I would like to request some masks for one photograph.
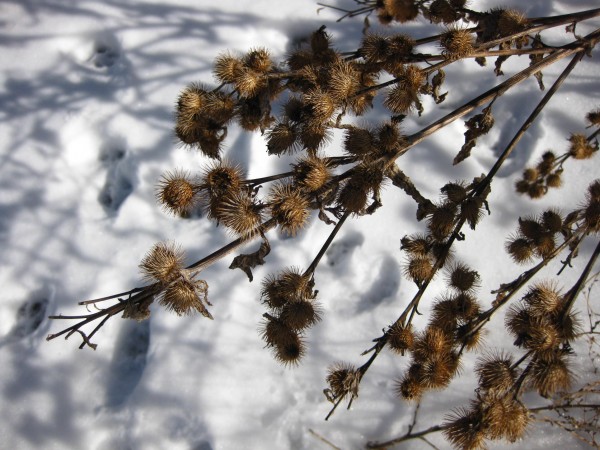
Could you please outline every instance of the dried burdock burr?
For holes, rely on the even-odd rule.
[[[200,185],[191,180],[187,172],[179,170],[174,170],[176,171],[164,173],[158,184],[156,195],[158,202],[169,212],[179,215],[184,214],[192,209],[198,199],[197,196],[201,189]]]
[[[445,57],[452,60],[461,59],[466,57],[474,51],[473,42],[473,38],[469,30],[457,28],[449,28],[440,38],[440,44],[442,48],[442,52]]]
[[[391,350],[402,355],[408,350],[412,349],[415,337],[412,325],[405,326],[401,323],[397,322],[389,328],[388,333],[388,339],[387,343]]]
[[[267,202],[270,206],[271,215],[277,222],[283,232],[294,237],[305,225],[310,215],[309,205],[310,207],[310,202],[303,192],[295,188],[294,184],[280,182],[274,185],[268,196]]]
[[[173,281],[180,276],[180,273],[183,268],[184,257],[184,253],[181,247],[171,242],[159,242],[148,252],[142,260],[139,267],[144,277],[150,281],[157,281],[161,283],[167,284]]]

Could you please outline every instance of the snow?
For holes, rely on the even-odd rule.
[[[322,393],[329,364],[340,360],[362,365],[367,359],[359,354],[397,317],[417,289],[402,274],[404,258],[399,249],[401,236],[423,230],[424,224],[415,222],[415,203],[391,185],[384,191],[382,208],[372,216],[349,219],[316,271],[316,287],[324,311],[323,320],[307,333],[308,353],[299,367],[284,368],[275,361],[257,332],[265,309],[259,302],[260,279],[287,266],[308,267],[331,229],[316,219],[294,240],[270,232],[272,251],[250,284],[242,271],[230,271],[228,257],[205,271],[214,322],[197,315],[180,318],[154,306],[151,319],[140,323],[112,318],[94,338],[98,350],[78,350],[78,336],[46,342],[46,334],[60,330],[67,322],[46,319],[50,314],[83,314],[76,301],[122,292],[142,283],[136,266],[156,241],[177,240],[194,262],[230,241],[226,232],[205,220],[187,220],[171,218],[155,204],[154,187],[163,172],[179,167],[198,172],[206,161],[176,144],[173,132],[173,106],[180,90],[191,81],[215,85],[211,72],[212,60],[225,50],[243,52],[263,45],[280,61],[299,38],[326,24],[340,50],[354,49],[361,38],[362,17],[336,22],[339,14],[306,1],[223,0],[219,2],[80,0],[5,0],[1,6],[0,73],[0,334],[0,448],[11,449],[313,449],[328,448],[311,430],[344,449],[361,449],[368,440],[385,440],[405,433],[415,407],[394,397],[393,381],[402,374],[408,360],[383,351],[362,381],[360,395],[349,412],[341,405],[329,421],[323,421],[331,406]],[[558,203],[566,210],[579,206],[587,183],[598,176],[599,161],[566,164],[566,186],[535,202],[515,195],[513,185],[524,165],[534,163],[548,147],[563,153],[569,132],[584,132],[583,115],[600,105],[597,52],[583,61],[498,175],[490,200],[492,214],[458,246],[457,256],[481,272],[480,297],[485,307],[494,299],[488,292],[521,273],[504,251],[504,239],[515,229],[518,216],[539,212]],[[487,171],[540,96],[535,80],[528,80],[504,98],[495,113],[497,125],[462,165],[451,166],[463,138],[462,120],[447,127],[402,158],[402,167],[426,196],[434,199],[447,180],[468,179]],[[424,116],[407,119],[406,132],[413,132],[435,120],[498,81],[491,70],[466,61],[448,72],[449,98],[439,109],[426,100]],[[264,137],[231,127],[224,156],[242,165],[251,178],[288,170],[290,158],[266,158]],[[463,374],[445,391],[424,396],[417,430],[439,423],[451,408],[466,404],[473,395],[475,355],[469,354],[463,362]],[[599,6],[594,0],[530,1],[524,11],[530,16],[567,13]],[[584,448],[566,434],[533,429],[520,448]],[[488,342],[516,353],[499,317],[488,326]],[[575,281],[592,249],[588,242],[571,268],[558,279],[566,288]],[[420,37],[436,29],[421,21],[405,28]],[[529,62],[524,58],[510,60],[505,67],[506,77]],[[544,70],[547,87],[566,64]],[[364,120],[382,120],[386,113],[379,107]],[[441,277],[426,296],[431,299],[442,290]],[[329,149],[339,155],[341,136],[337,133]],[[477,86],[460,82],[477,70]],[[429,448],[421,440],[407,443],[406,448]],[[429,301],[415,324],[425,325]],[[486,0],[477,5],[483,10],[501,4]],[[555,263],[542,276],[553,278],[558,268]],[[581,35],[593,29],[588,25],[577,29]],[[352,1],[330,1],[349,8]],[[439,435],[430,439],[446,449]],[[510,0],[501,5],[520,5],[520,1]],[[578,359],[585,364],[585,350]]]

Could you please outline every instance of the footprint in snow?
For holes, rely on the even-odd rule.
[[[107,169],[106,181],[98,196],[98,200],[108,214],[113,215],[117,212],[127,197],[132,193],[136,177],[136,168],[132,161],[128,156],[126,151],[123,146],[110,144],[101,150],[99,158],[101,162]]]
[[[14,324],[12,328],[4,338],[0,340],[0,346],[9,343],[19,341],[32,336],[36,335],[36,333],[46,322],[49,307],[53,293],[43,289],[38,291],[31,293],[29,297],[21,304],[17,310]]]
[[[124,324],[118,337],[111,365],[108,370],[108,377],[106,386],[105,401],[105,406],[112,408],[120,407],[129,397],[133,392],[141,379],[145,369],[150,340],[150,320],[146,320],[141,322],[129,321]]]

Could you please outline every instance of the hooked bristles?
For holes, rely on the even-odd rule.
[[[262,222],[262,216],[260,206],[256,204],[252,196],[244,190],[240,190],[229,194],[218,202],[216,207],[217,215],[217,219],[225,226],[236,235],[244,238],[249,237],[257,233]]]
[[[478,287],[479,279],[480,279],[479,275],[476,271],[472,270],[465,264],[458,262],[448,268],[447,272],[447,284],[461,292],[468,292],[472,291]]]
[[[565,390],[570,387],[574,377],[572,372],[569,367],[568,359],[568,355],[559,353],[553,353],[545,357],[540,357],[536,358],[532,365],[528,380],[532,387],[537,390],[540,395],[544,397],[548,397],[557,392]]]
[[[314,156],[302,157],[296,164],[293,164],[294,177],[294,181],[299,188],[308,193],[313,193],[324,187],[331,177],[331,170],[327,161],[327,160]]]
[[[443,426],[443,433],[446,439],[451,443],[454,448],[464,450],[476,450],[485,448],[485,434],[484,430],[486,426],[481,413],[478,409],[471,410],[464,408],[460,408],[455,410],[447,416]]]
[[[200,186],[190,180],[187,172],[175,170],[176,171],[164,173],[158,184],[156,196],[159,203],[169,212],[180,215],[189,211],[194,205],[196,201],[196,195],[200,190]]]
[[[397,322],[392,325],[388,331],[388,340],[387,342],[390,348],[395,352],[403,355],[407,350],[411,350],[414,344],[415,337],[412,325],[406,326],[399,322]]]
[[[588,159],[592,157],[598,149],[597,146],[593,146],[587,139],[584,134],[572,134],[569,139],[570,145],[569,151],[569,155],[574,158],[579,160],[584,159]]]
[[[267,144],[267,150],[269,155],[280,155],[286,153],[292,153],[300,148],[297,142],[298,135],[297,128],[293,123],[285,121],[277,124],[266,132]]]
[[[224,161],[210,164],[204,171],[200,179],[200,184],[205,191],[208,198],[221,198],[233,193],[238,192],[241,188],[244,177],[241,168],[230,164]]]
[[[333,398],[337,400],[338,399],[343,398],[353,391],[353,383],[356,378],[356,371],[355,367],[347,363],[338,362],[329,367],[326,381],[329,386]]]
[[[215,62],[213,72],[216,78],[223,83],[235,83],[241,74],[244,66],[243,61],[239,58],[228,53],[217,56]]]
[[[296,299],[287,303],[281,308],[280,320],[286,324],[291,329],[295,331],[301,331],[314,325],[321,320],[321,309],[317,303],[311,300]]]
[[[302,192],[294,188],[293,184],[283,183],[275,184],[270,193],[268,199],[272,216],[277,222],[283,232],[294,237],[299,230],[304,227],[310,214],[309,208],[310,202]]]
[[[443,55],[447,58],[453,60],[464,58],[471,54],[474,50],[473,44],[473,40],[470,30],[455,28],[454,29],[450,29],[443,34],[440,39],[440,43]]]
[[[388,16],[393,20],[402,23],[413,20],[418,16],[419,12],[418,6],[416,4],[414,0],[383,0],[383,9]]]
[[[148,280],[157,281],[166,284],[171,282],[178,278],[183,268],[184,254],[181,248],[176,244],[168,242],[161,242],[154,245],[142,260],[139,266],[143,274]]]
[[[198,290],[206,301],[208,285],[203,280],[192,282],[183,279],[179,279],[169,285],[160,298],[159,303],[167,309],[174,312],[179,316],[191,314],[194,310],[200,312],[207,317],[212,318],[202,303],[202,301],[198,294]]]

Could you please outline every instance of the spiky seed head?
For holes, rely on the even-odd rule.
[[[553,324],[557,331],[562,342],[563,341],[570,342],[574,340],[581,332],[581,322],[576,312],[571,311],[566,314],[560,314],[553,320]]]
[[[502,37],[507,36],[518,33],[522,31],[526,28],[528,21],[525,15],[521,12],[514,9],[505,9],[500,12],[497,25],[498,27],[498,32]]]
[[[514,261],[520,264],[528,263],[532,259],[534,254],[534,250],[532,245],[529,240],[518,236],[514,236],[508,240],[505,246],[506,250],[510,255]]]
[[[586,116],[587,121],[590,123],[590,126],[600,126],[600,109],[590,111]]]
[[[315,62],[313,53],[311,51],[303,49],[299,49],[292,52],[287,56],[286,61],[290,69],[295,71],[300,70],[314,63]]]
[[[522,179],[515,182],[515,189],[517,193],[522,194],[527,194],[529,190],[530,184],[530,183],[525,180],[522,180]]]
[[[560,353],[555,353],[542,357],[536,358],[532,365],[528,380],[532,387],[537,390],[540,395],[544,397],[548,397],[555,393],[569,388],[574,378],[569,366],[568,356]]]
[[[544,232],[534,240],[533,238],[533,243],[535,252],[539,257],[543,258],[547,258],[551,256],[554,251],[556,247],[556,239],[554,233]]]
[[[305,94],[303,100],[310,113],[311,118],[317,123],[321,124],[329,120],[335,111],[336,107],[336,102],[329,92],[316,88],[317,89],[312,89]]]
[[[451,336],[441,328],[433,326],[428,326],[417,338],[414,343],[413,354],[416,359],[423,361],[445,353],[448,353],[451,347],[452,341]]]
[[[554,188],[558,188],[562,186],[562,180],[561,171],[557,171],[550,174],[546,177],[546,186]]]
[[[530,182],[535,182],[539,176],[539,171],[535,168],[531,167],[533,168],[527,168],[524,170],[522,175],[524,180]]]
[[[379,8],[375,11],[377,11],[377,17],[379,21],[382,25],[388,25],[394,20],[392,16],[388,13],[386,9],[382,8]]]
[[[551,322],[545,318],[534,317],[527,332],[527,334],[524,340],[524,347],[539,354],[545,352],[558,348],[561,341],[558,332]]]
[[[501,394],[507,392],[513,385],[517,378],[517,369],[512,367],[513,361],[509,354],[501,353],[493,354],[493,353],[479,359],[475,370],[478,376],[479,388],[485,391]]]
[[[293,338],[274,347],[274,356],[277,361],[287,367],[298,365],[303,356],[306,354],[306,345],[301,336],[295,333],[290,336]]]
[[[417,6],[413,0],[383,0],[383,5],[386,12],[396,21],[402,23],[413,20],[419,15],[419,10]]]
[[[597,149],[589,143],[585,135],[581,134],[572,134],[569,139],[569,141],[571,144],[569,150],[569,155],[576,159],[588,159],[593,156]]]
[[[284,105],[283,110],[284,115],[292,122],[297,123],[301,121],[305,109],[305,105],[301,99],[297,97],[290,97]]]
[[[440,189],[441,191],[450,202],[457,204],[459,204],[464,201],[467,196],[467,190],[463,182],[455,182],[453,183],[448,183]]]
[[[446,387],[458,370],[459,366],[459,358],[456,352],[448,352],[443,354],[432,355],[432,357],[420,362],[420,367],[421,381],[426,389],[440,389]]]
[[[416,92],[408,89],[401,85],[396,85],[388,91],[388,94],[384,102],[385,107],[396,114],[406,114],[414,106],[417,96]]]
[[[506,328],[516,339],[514,344],[521,347],[528,336],[531,325],[534,319],[528,307],[521,305],[511,305],[506,315],[505,322]]]
[[[391,122],[382,124],[376,131],[377,135],[376,143],[381,153],[388,153],[392,152],[398,148],[405,140],[399,128],[398,124]]]
[[[303,190],[308,193],[313,193],[321,189],[331,178],[331,170],[327,161],[316,156],[302,157],[296,164],[293,164],[294,176],[295,183]]]
[[[329,367],[326,379],[334,399],[338,399],[343,398],[350,393],[353,387],[352,385],[355,378],[356,368],[352,365],[347,363],[339,362]]]
[[[551,282],[539,282],[529,288],[523,299],[530,307],[533,314],[539,317],[544,317],[547,315],[554,315],[559,313],[563,306],[562,294],[555,283]]]
[[[480,305],[476,297],[469,292],[461,292],[453,297],[452,296],[455,306],[455,310],[459,317],[463,320],[468,321],[476,317],[481,312]],[[474,284],[475,287],[479,281],[478,277]]]
[[[246,67],[244,67],[235,82],[235,86],[241,97],[251,98],[257,95],[260,90],[266,87],[267,83],[267,78],[261,73],[253,69]]]
[[[432,276],[433,272],[433,266],[430,259],[426,256],[421,256],[415,255],[414,257],[410,257],[406,265],[405,264],[404,272],[407,277],[412,280],[418,285],[419,285]]]
[[[464,263],[457,262],[450,267],[447,274],[447,281],[450,286],[462,292],[470,292],[477,288],[480,279],[479,275],[476,271],[472,270]]]
[[[292,330],[282,321],[276,317],[266,315],[266,319],[261,323],[260,332],[262,338],[266,343],[268,347],[276,347],[280,345],[284,345],[287,343],[296,341],[296,333]]]
[[[428,228],[432,236],[437,240],[444,240],[453,232],[457,211],[457,206],[451,202],[447,202],[438,206],[428,220]]]
[[[469,197],[463,201],[460,205],[460,217],[465,219],[469,225],[471,229],[475,229],[476,226],[484,215],[484,211],[483,207],[484,203],[479,197]]]
[[[406,236],[401,239],[401,250],[405,251],[411,255],[420,256],[426,256],[430,249],[430,244],[429,240],[426,235],[422,234],[416,234],[414,235]]]
[[[207,311],[201,301],[193,284],[187,280],[179,279],[172,283],[168,286],[160,299],[159,304],[163,306],[167,309],[174,312],[180,316],[190,314],[195,311]]]
[[[331,138],[331,131],[325,126],[312,124],[309,122],[304,123],[300,130],[299,139],[303,147],[307,150],[309,154],[315,155],[318,150],[329,142]]]
[[[358,156],[365,156],[371,154],[375,149],[374,145],[375,141],[375,138],[372,132],[366,129],[354,127],[346,130],[344,141],[344,150],[351,155]]]
[[[240,166],[234,165],[226,161],[220,161],[211,164],[205,168],[201,176],[200,182],[202,186],[211,197],[222,197],[240,190],[244,179],[243,172]]]
[[[314,299],[316,295],[313,291],[314,281],[310,276],[302,274],[298,268],[291,267],[284,270],[276,276],[269,276],[263,282],[261,294],[264,303],[272,309],[277,310],[281,308],[287,303],[299,300],[310,300]]]
[[[291,122],[281,122],[277,124],[266,133],[267,143],[267,150],[269,155],[280,155],[288,152],[292,153],[298,148],[297,141],[297,129]]]
[[[207,94],[206,98],[205,107],[203,114],[209,118],[209,120],[220,124],[224,124],[231,120],[235,113],[235,109],[236,105],[234,99],[229,95],[223,92],[212,92]]]
[[[217,208],[217,214],[218,220],[234,234],[241,237],[248,237],[258,232],[258,228],[262,222],[261,208],[255,202],[251,195],[247,191],[242,190],[230,193],[219,201]]]
[[[309,208],[310,202],[303,192],[295,188],[292,184],[286,183],[276,183],[273,187],[269,195],[267,202],[270,206],[271,214],[280,226],[282,231],[288,235],[295,236],[297,232],[305,226],[310,214]]]
[[[390,51],[390,45],[389,41],[386,37],[375,34],[366,34],[363,39],[362,44],[359,50],[360,53],[367,62],[377,62],[385,60],[387,58]]]
[[[446,421],[441,425],[445,428],[441,431],[454,448],[465,450],[477,450],[485,448],[485,425],[480,409],[474,409],[458,408],[446,417]]]
[[[260,73],[265,73],[269,72],[272,68],[273,64],[271,60],[270,54],[268,50],[264,48],[257,48],[250,51],[245,55],[244,54],[243,63],[244,65],[249,68]]]
[[[544,234],[544,229],[541,223],[540,223],[533,217],[527,217],[524,219],[519,217],[519,232],[525,237],[532,240],[538,239],[540,237]]]
[[[460,59],[466,57],[474,51],[472,35],[470,31],[466,29],[451,28],[440,37],[440,44],[442,48],[442,52],[445,57],[452,60]]]
[[[164,173],[158,184],[156,195],[158,202],[169,212],[179,215],[189,211],[194,205],[197,199],[196,196],[200,189],[199,185],[191,181],[188,174],[184,171],[174,170],[176,171]]]
[[[321,54],[328,51],[330,47],[330,43],[331,39],[330,35],[325,31],[325,26],[323,26],[311,34],[310,45],[312,50],[314,54]]]
[[[360,89],[360,74],[353,64],[350,63],[343,60],[342,59],[329,68],[329,80],[327,90],[330,94],[333,100],[334,104],[341,104],[346,101]]]
[[[600,179],[598,179],[592,182],[588,187],[586,197],[588,201],[588,202],[599,201],[600,201]]]
[[[392,351],[403,355],[406,350],[410,350],[413,346],[414,342],[414,334],[412,325],[406,326],[398,322],[397,322],[392,325],[388,331],[388,340],[387,342]]]
[[[432,22],[437,23],[451,23],[457,20],[458,18],[455,8],[446,0],[434,0],[429,7],[429,17]]]
[[[479,348],[483,345],[484,339],[483,341],[484,332],[482,328],[476,328],[470,323],[466,323],[461,325],[456,329],[455,338],[455,343],[462,345],[465,349],[470,351],[475,350]]]
[[[395,34],[389,38],[389,46],[390,52],[387,57],[395,57],[393,58],[404,57],[410,55],[416,42],[410,36],[402,34]]]
[[[225,83],[235,83],[242,72],[244,65],[242,59],[229,53],[225,53],[218,56],[215,61],[213,72],[218,81]]]
[[[527,408],[519,401],[509,394],[502,396],[489,396],[485,398],[484,420],[487,425],[485,432],[487,438],[494,440],[505,438],[511,442],[514,442],[523,436],[529,420]]]
[[[425,388],[420,380],[410,374],[407,373],[402,379],[397,381],[395,387],[395,391],[398,396],[399,397],[405,400],[413,402],[418,402],[422,396],[425,390]]]
[[[291,329],[298,332],[310,327],[314,325],[321,320],[321,307],[313,300],[295,299],[294,300],[285,304],[281,310],[280,319]]]
[[[144,276],[149,280],[156,281],[167,284],[173,281],[180,276],[180,272],[183,267],[184,258],[184,254],[181,248],[173,242],[159,242],[150,250],[142,260],[139,266]]]
[[[345,183],[338,195],[337,201],[338,205],[342,206],[347,212],[355,214],[361,214],[364,210],[367,204],[368,198],[368,190],[363,186],[351,180]]]
[[[183,116],[187,120],[201,113],[204,106],[208,92],[200,85],[196,83],[192,83],[185,88],[180,94],[177,103],[177,112],[178,116]]]
[[[596,180],[589,185],[583,215],[586,228],[590,231],[596,233],[600,232],[600,180]]]

